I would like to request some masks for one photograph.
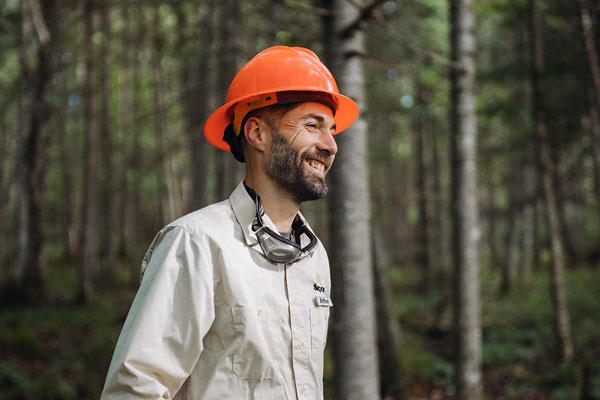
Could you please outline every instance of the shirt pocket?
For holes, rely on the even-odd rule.
[[[324,353],[327,337],[328,323],[330,311],[329,307],[319,307],[317,308],[310,309],[311,331],[311,358],[318,377],[322,379],[323,373],[323,361]]]
[[[236,337],[233,355],[233,371],[239,378],[259,380],[263,379],[276,378],[278,369],[277,364],[282,357],[281,352],[281,321],[280,308],[276,306],[249,306],[245,307],[232,307],[233,326]]]

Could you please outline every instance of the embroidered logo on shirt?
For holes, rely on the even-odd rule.
[[[320,275],[317,272],[316,277],[316,282],[313,286],[313,289],[316,291],[320,293],[324,293],[325,292],[325,288],[322,286],[321,279]]]

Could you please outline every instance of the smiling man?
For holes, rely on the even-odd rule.
[[[276,46],[259,53],[240,70],[231,84],[226,103],[212,114],[205,125],[205,137],[217,148],[231,152],[238,161],[247,163],[245,177],[228,199],[184,216],[161,230],[153,241],[142,262],[142,281],[118,341],[108,373],[101,399],[323,399],[323,358],[331,300],[329,265],[325,250],[299,211],[301,202],[323,198],[328,192],[325,177],[338,151],[334,135],[348,127],[358,116],[358,107],[352,100],[339,94],[334,78],[314,53],[307,49]]]

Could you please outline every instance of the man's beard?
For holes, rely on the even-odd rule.
[[[274,132],[271,145],[271,157],[268,163],[266,172],[278,185],[289,193],[299,202],[314,200],[322,198],[326,196],[328,192],[328,188],[324,180],[319,177],[309,174],[307,170],[304,166],[304,159],[309,158],[324,160],[328,160],[330,156],[329,152],[323,151],[314,154],[306,152],[301,155],[298,154],[298,150],[291,145],[280,133]]]

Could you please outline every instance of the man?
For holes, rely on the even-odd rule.
[[[323,358],[331,300],[329,268],[326,252],[298,210],[301,202],[326,196],[325,175],[331,167],[337,148],[333,135],[348,127],[358,116],[358,106],[347,97],[340,95],[332,75],[313,52],[307,49],[278,46],[264,50],[247,63],[237,74],[230,87],[226,103],[212,114],[205,125],[205,137],[217,148],[232,152],[236,159],[246,163],[245,179],[226,200],[187,215],[165,227],[155,238],[143,260],[141,285],[122,330],[107,376],[102,399],[322,399]]]

